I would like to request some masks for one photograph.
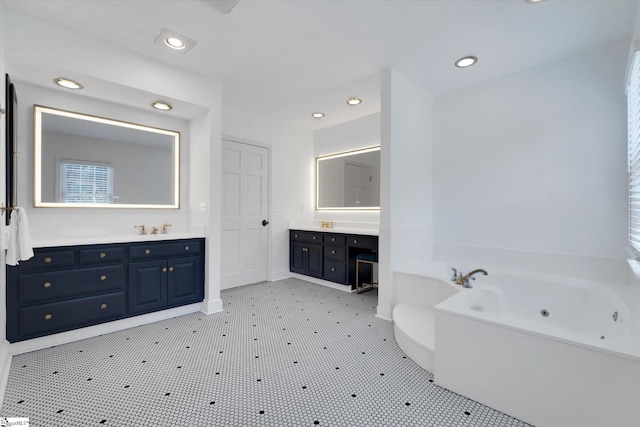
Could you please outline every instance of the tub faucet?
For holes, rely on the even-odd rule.
[[[463,285],[463,287],[468,288],[472,288],[472,286],[470,282],[470,280],[475,280],[475,278],[471,276],[477,273],[483,273],[483,275],[488,275],[488,274],[485,270],[481,269],[477,269],[465,275],[461,274],[460,274],[455,283],[459,285]]]

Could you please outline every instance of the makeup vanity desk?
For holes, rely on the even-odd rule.
[[[291,272],[322,279],[345,285],[350,285],[352,290],[356,288],[356,257],[361,254],[378,254],[378,239],[377,230],[324,229],[317,227],[307,227],[309,228],[290,229],[290,268]],[[372,271],[363,273],[370,276],[363,279],[370,282]]]
[[[124,238],[74,239],[34,242],[34,257],[27,261],[21,261],[18,266],[7,266],[7,338],[11,343],[34,338],[202,301],[204,293],[204,238],[194,234],[129,236]]]

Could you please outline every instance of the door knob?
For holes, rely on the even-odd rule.
[[[263,219],[262,224],[264,226],[268,225],[269,223],[270,222],[265,219]]]

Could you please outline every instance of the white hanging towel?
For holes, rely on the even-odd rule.
[[[16,207],[10,214],[9,237],[6,258],[6,264],[12,266],[18,265],[19,261],[26,261],[34,256],[26,212],[22,207]]]

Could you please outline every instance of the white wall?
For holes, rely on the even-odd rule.
[[[435,238],[438,257],[455,257],[470,248],[492,249],[624,259],[627,236],[626,102],[624,80],[628,41],[616,43],[467,88],[435,96],[434,203]]]
[[[381,141],[380,131],[381,125],[381,113],[377,113],[315,131],[313,135],[313,157],[325,156],[331,154],[371,147],[380,145]],[[343,222],[367,223],[378,224],[380,220],[380,211],[314,211],[313,220],[316,222],[324,220]],[[312,200],[315,194],[315,176],[309,190]],[[315,161],[311,167],[315,174]],[[315,206],[314,199],[311,205]]]
[[[433,96],[394,69],[382,72],[381,155],[381,191],[379,277],[380,284],[377,316],[390,320],[395,291],[392,279],[392,271],[418,263],[424,263],[432,260],[433,229],[433,200],[432,195],[433,153]]]
[[[222,131],[225,138],[236,141],[252,143],[269,147],[271,161],[270,176],[271,186],[270,203],[270,280],[276,280],[289,276],[289,244],[288,221],[310,221],[313,214],[313,195],[311,191],[314,166],[313,159],[313,141],[311,131],[292,128],[289,124],[261,120],[254,116],[224,107],[222,115]],[[216,172],[221,175],[220,169]]]

